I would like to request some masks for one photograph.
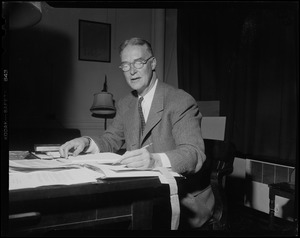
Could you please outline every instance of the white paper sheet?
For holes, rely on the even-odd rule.
[[[161,173],[161,174],[164,179],[165,183],[168,183],[170,188],[170,200],[172,213],[171,222],[171,230],[177,230],[179,226],[180,216],[180,206],[178,194],[178,190],[177,183],[172,173],[169,172],[167,168],[161,167],[162,168],[158,168]]]
[[[151,177],[155,176],[160,177],[160,171],[151,169],[143,170],[133,168],[129,168],[124,165],[111,165],[120,159],[121,155],[110,153],[100,153],[98,154],[88,155],[73,157],[68,158],[70,159],[58,159],[48,160],[34,159],[12,160],[9,161],[9,189],[28,188],[61,184],[65,185],[92,182],[96,182],[98,178],[105,179],[113,178],[136,177]],[[177,173],[170,171],[173,176],[182,176]],[[160,181],[163,183],[168,183],[168,181]]]
[[[23,169],[24,173],[26,170],[28,171],[46,169],[60,169],[67,168],[78,167],[78,165],[74,164],[73,164],[69,161],[50,160],[30,159],[25,159],[21,160],[9,160],[9,168],[12,169]]]
[[[92,182],[96,182],[98,178],[102,175],[98,172],[93,171],[86,168],[81,168],[79,169],[71,169],[56,171],[36,171],[28,173],[9,173],[9,190],[21,189],[26,188],[33,188],[41,186],[58,185],[68,185],[85,183]]]

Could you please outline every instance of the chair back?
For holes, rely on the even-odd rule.
[[[232,173],[233,169],[233,165],[235,152],[235,148],[233,144],[229,142],[208,139],[204,139],[205,145],[205,151],[207,159],[211,161],[211,169],[210,182],[215,199],[215,203],[214,210],[212,218],[209,222],[213,230],[222,230],[226,229],[228,224],[227,219],[228,210],[227,207],[227,201],[226,197],[225,188],[226,177]]]
[[[225,141],[226,117],[222,116],[219,116],[219,104],[212,103],[217,101],[210,101],[206,103],[202,101],[203,102],[198,102],[199,109],[203,116],[201,123],[201,130],[205,145],[205,153],[210,165],[210,182],[215,199],[215,205],[212,218],[203,226],[203,229],[224,230],[228,227],[227,217],[228,212],[225,189],[225,183],[226,177],[232,173],[235,153],[235,146],[231,142]],[[202,113],[202,109],[204,109],[204,113]],[[207,109],[212,107],[212,110]],[[209,113],[213,112],[213,114]]]

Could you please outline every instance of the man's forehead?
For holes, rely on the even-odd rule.
[[[141,58],[143,58],[149,54],[147,50],[147,49],[146,45],[127,45],[123,50],[121,56],[121,60],[124,61],[133,60]]]

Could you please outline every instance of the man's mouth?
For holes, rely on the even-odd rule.
[[[135,81],[141,78],[139,77],[135,77],[137,78],[131,78],[131,81]]]

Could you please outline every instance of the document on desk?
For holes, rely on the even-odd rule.
[[[99,167],[102,171],[104,175],[101,179],[117,178],[128,177],[159,177],[161,176],[161,172],[157,169],[143,169],[130,168],[126,167],[123,165],[102,165],[98,166],[94,164],[92,165],[95,166]],[[177,173],[170,170],[170,172],[174,177],[178,177],[182,176]],[[163,183],[166,181],[162,180],[160,181]]]
[[[55,171],[35,171],[28,173],[22,173],[18,172],[14,173],[9,173],[9,190],[40,187],[40,186],[61,185],[69,185],[87,183],[92,182],[96,182],[99,177],[99,173],[86,168],[75,169],[70,169]]]
[[[88,164],[93,167],[101,170],[104,174],[103,179],[110,178],[134,177],[145,177],[160,176],[160,171],[156,169],[144,169],[144,170],[133,168],[129,168],[124,165],[114,165],[114,163],[119,161],[123,156],[115,153],[107,152],[91,154],[84,155],[80,155],[75,157],[73,156],[69,156],[68,160],[74,164],[78,163],[80,164],[85,163],[83,164]],[[172,175],[176,177],[182,176],[172,171],[169,172],[173,174]],[[59,160],[62,161],[62,159]]]
[[[9,160],[9,166],[10,172],[18,171],[21,172],[30,172],[40,170],[54,170],[65,169],[78,168],[79,166],[80,165],[69,163],[71,162],[62,162],[58,160],[50,160],[30,159],[23,159],[21,160]]]
[[[99,153],[95,154],[91,154],[74,156],[69,156],[68,159],[61,158],[51,159],[29,159],[13,160],[9,160],[9,165],[10,169],[21,170],[25,172],[40,169],[59,169],[75,167],[84,164],[88,163],[105,164],[113,164],[121,158],[123,158],[119,155],[114,153]]]
[[[104,176],[98,169],[98,171],[92,170],[84,166],[77,164],[72,164],[71,162],[67,162],[55,160],[26,159],[24,160],[9,160],[9,190],[19,189],[26,188],[33,188],[42,186],[57,185],[68,185],[84,183],[91,182],[97,182],[97,179]]]
[[[151,177],[155,176],[159,178],[162,183],[167,183],[158,169],[148,169],[144,170],[133,168],[129,168],[124,165],[113,164],[121,158],[121,155],[110,153],[100,153],[98,154],[91,154],[73,157],[71,155],[68,160],[63,158],[50,160],[36,159],[9,160],[9,189],[31,188],[40,186],[59,185],[67,185],[91,182],[96,182],[100,179],[120,178],[131,177]],[[182,176],[170,170],[170,173],[175,177]]]

